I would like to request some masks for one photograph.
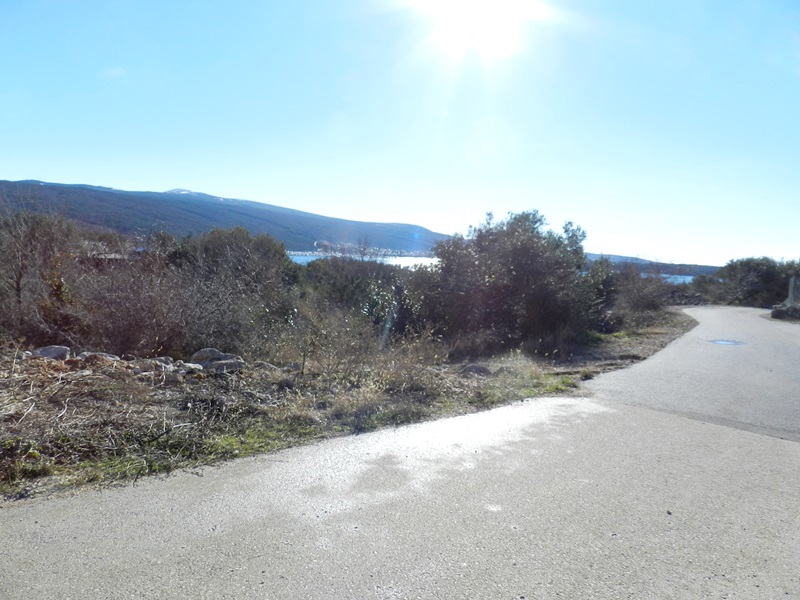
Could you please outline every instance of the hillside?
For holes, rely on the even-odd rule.
[[[625,256],[615,255],[604,255],[600,254],[586,253],[587,261],[592,262],[602,258],[606,258],[618,268],[625,267],[631,267],[644,274],[655,273],[666,275],[690,276],[707,275],[714,275],[720,267],[716,266],[691,264],[680,264],[666,263]]]
[[[56,212],[74,220],[111,229],[127,234],[142,234],[162,230],[177,236],[196,235],[214,228],[244,227],[254,234],[265,233],[283,242],[289,251],[314,251],[316,242],[324,241],[336,244],[358,244],[364,242],[372,247],[407,253],[428,253],[435,243],[448,237],[419,226],[407,224],[362,222],[328,217],[252,201],[222,198],[184,190],[174,190],[164,193],[124,191],[97,186],[57,184],[34,181],[0,181],[0,203],[45,212]]]

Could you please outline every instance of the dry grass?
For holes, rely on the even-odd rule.
[[[358,364],[346,360],[346,369],[334,369],[331,356],[308,361],[302,373],[258,362],[240,374],[189,378],[179,382],[152,375],[135,375],[129,365],[95,357],[90,364],[76,360],[61,362],[40,358],[18,361],[14,347],[0,349],[0,495],[11,500],[92,484],[102,485],[230,458],[265,452],[330,436],[356,433],[485,409],[523,398],[555,393],[571,393],[582,379],[644,359],[693,326],[693,321],[681,313],[667,313],[660,321],[634,332],[594,337],[581,354],[550,361],[513,353],[481,362],[470,369],[480,374],[463,373],[465,365],[442,362],[447,350],[428,337],[386,347],[362,348]]]

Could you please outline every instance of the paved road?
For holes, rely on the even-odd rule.
[[[585,398],[552,398],[531,400],[484,413],[327,442],[123,488],[0,508],[0,598],[253,598],[268,599],[325,598],[484,598],[488,599],[577,598],[732,598],[755,599],[800,598],[800,443],[635,405],[656,402],[657,396],[630,381],[652,376],[647,369],[637,367],[597,379]],[[788,341],[779,355],[797,351],[793,341],[800,329],[765,321],[744,338],[754,311],[693,312],[704,324],[722,318],[746,344],[760,346],[778,330]],[[697,363],[719,349],[699,343],[706,330],[699,328],[664,352],[696,352]],[[760,379],[765,366],[712,361],[703,373],[735,365],[740,380]],[[774,397],[797,399],[800,392],[791,377],[774,377],[785,389]],[[698,383],[691,395],[715,397],[717,387]],[[775,425],[762,418],[758,427]],[[736,353],[748,346],[725,348]]]
[[[766,319],[768,311],[731,307],[699,307],[684,310],[700,324],[688,334],[652,358],[624,371],[611,373],[590,383],[587,387],[602,396],[616,401],[649,407],[800,442],[800,325]]]

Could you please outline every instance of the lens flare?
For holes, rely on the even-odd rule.
[[[444,56],[455,61],[461,61],[470,55],[477,55],[484,63],[513,57],[523,50],[528,27],[533,23],[551,20],[555,15],[555,10],[540,0],[406,0],[406,5],[428,23],[428,41]]]

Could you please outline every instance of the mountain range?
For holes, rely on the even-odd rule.
[[[339,245],[366,245],[399,253],[428,253],[435,244],[449,236],[416,225],[392,223],[373,223],[333,218],[258,202],[218,197],[181,189],[164,192],[147,192],[125,191],[105,187],[49,183],[37,181],[0,181],[0,203],[15,208],[23,207],[38,212],[53,212],[83,223],[104,227],[127,234],[147,234],[151,232],[164,231],[179,237],[201,234],[214,228],[244,227],[253,234],[265,233],[283,242],[289,251],[313,252],[324,242]]]
[[[265,233],[281,241],[289,252],[315,252],[326,243],[343,246],[361,245],[388,250],[396,254],[427,254],[435,244],[449,236],[412,224],[362,222],[324,216],[254,201],[218,197],[177,188],[166,192],[138,192],[88,185],[51,183],[29,180],[25,181],[0,181],[0,209],[4,204],[12,209],[25,208],[39,212],[56,213],[83,223],[108,228],[128,235],[144,235],[162,230],[178,237],[201,234],[215,227],[224,228],[242,226],[253,234]],[[616,265],[627,264],[643,272],[656,272],[673,275],[712,275],[718,267],[702,265],[661,263],[634,257],[586,253],[588,260],[593,261],[603,256]]]

